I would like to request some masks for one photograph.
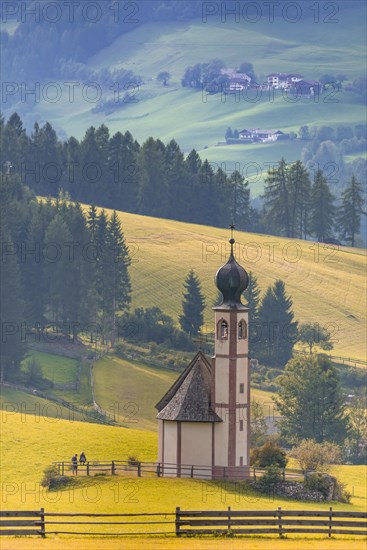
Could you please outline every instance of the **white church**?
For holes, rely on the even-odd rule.
[[[248,273],[236,261],[233,251],[234,239],[230,238],[231,252],[227,263],[218,270],[215,281],[223,299],[220,305],[213,308],[215,313],[215,353],[210,361],[200,350],[191,362],[168,391],[156,405],[159,437],[158,450],[158,461],[162,466],[162,475],[180,477],[194,476],[216,479],[238,480],[249,476],[250,398],[250,382],[248,348],[248,308],[241,303],[241,296],[248,284]],[[202,466],[203,470],[191,469],[189,465]]]

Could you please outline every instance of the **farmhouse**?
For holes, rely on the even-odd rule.
[[[195,477],[207,477],[209,471],[212,478],[242,479],[249,475],[250,396],[249,362],[248,355],[248,308],[241,303],[241,296],[248,284],[248,273],[236,262],[233,251],[234,239],[230,239],[231,252],[227,263],[220,268],[216,275],[216,285],[223,297],[221,305],[214,307],[215,317],[215,354],[211,361],[200,351],[156,406],[158,410],[158,460],[166,476],[181,477],[190,476],[191,469],[190,465],[209,467],[202,476],[198,473]],[[171,465],[166,474],[164,465]]]
[[[274,130],[262,130],[264,129],[245,129],[239,132],[239,139],[247,141],[256,142],[273,142],[278,140],[281,136],[285,137],[286,135],[282,131],[273,129]]]
[[[300,81],[304,78],[303,75],[295,73],[272,73],[266,76],[268,85],[273,88],[278,89],[288,89],[294,84]]]

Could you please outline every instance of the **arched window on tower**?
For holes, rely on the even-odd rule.
[[[243,318],[238,324],[238,338],[239,340],[248,338],[247,337],[247,324],[245,320]]]
[[[217,328],[217,338],[223,340],[229,339],[228,338],[228,324],[226,320],[222,319],[218,321]]]

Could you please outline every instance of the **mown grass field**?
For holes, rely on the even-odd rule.
[[[116,418],[123,426],[140,429],[144,429],[156,431],[157,425],[155,405],[178,377],[180,373],[161,368],[152,367],[133,361],[128,361],[113,355],[107,355],[94,365],[93,373],[95,397],[98,404],[106,411],[116,414]],[[270,416],[274,410],[271,393],[252,388],[251,397],[262,404],[264,409],[264,414]]]
[[[65,421],[51,423],[46,419],[37,419],[30,415],[23,419],[19,413],[6,416],[2,423],[1,476],[2,506],[3,510],[16,509],[39,509],[42,505],[47,512],[122,513],[160,512],[172,513],[177,505],[184,509],[225,509],[230,506],[234,509],[276,509],[279,505],[284,509],[328,509],[330,503],[320,503],[300,502],[260,495],[242,484],[183,479],[153,478],[141,478],[120,476],[90,477],[79,476],[72,485],[62,490],[50,492],[39,486],[43,468],[55,460],[68,460],[73,452],[84,450],[89,460],[114,458],[126,459],[129,454],[138,455],[141,460],[156,460],[157,436],[151,432]],[[362,549],[364,541],[337,536],[332,542],[321,536],[291,536],[283,540],[272,538],[219,539],[198,537],[179,541],[174,537],[142,537],[111,539],[93,539],[51,534],[45,541],[12,538],[2,539],[1,547],[7,550],[39,548],[54,550],[61,548],[105,549],[124,548],[184,548],[193,549],[241,548],[246,547],[264,550],[270,548],[280,549],[292,547],[301,550],[311,548],[344,550],[346,543],[351,550]],[[341,466],[336,468],[336,474],[347,483],[350,491],[354,493],[351,504],[332,503],[333,509],[361,511],[366,508],[366,468],[361,466]],[[96,527],[85,525],[75,529],[92,532]],[[98,525],[98,531],[113,530],[117,527]],[[156,525],[143,527],[148,533],[157,530]],[[138,526],[126,526],[126,532],[136,532]],[[171,532],[173,525],[167,524],[159,528]],[[59,530],[66,530],[66,526],[59,526]]]
[[[338,249],[313,242],[236,231],[236,258],[243,266],[257,276],[259,285],[263,292],[279,278],[285,281],[287,293],[292,297],[295,316],[301,322],[316,321],[331,332],[334,345],[332,354],[366,360],[365,328],[366,294],[366,250],[342,247]],[[218,293],[213,280],[218,268],[227,261],[229,250],[229,230],[202,226],[120,212],[119,215],[132,258],[130,271],[132,280],[132,307],[148,307],[157,306],[177,321],[181,311],[184,279],[191,268],[199,275],[206,300],[204,332],[213,333],[213,312],[211,308]]]
[[[237,100],[216,94],[207,98],[200,92],[181,87],[181,79],[187,66],[217,58],[221,59],[230,67],[238,66],[243,60],[252,61],[259,81],[264,81],[266,75],[274,71],[303,73],[306,78],[315,79],[326,73],[343,72],[351,80],[362,74],[365,61],[363,57],[364,33],[364,7],[361,3],[360,9],[343,10],[338,15],[338,21],[333,24],[315,23],[305,5],[308,15],[296,24],[289,23],[280,18],[273,23],[264,17],[254,25],[243,19],[237,23],[230,17],[223,23],[219,16],[210,18],[205,22],[199,19],[187,22],[156,22],[143,25],[120,37],[112,44],[88,60],[88,67],[98,69],[103,67],[131,69],[145,80],[126,101],[123,90],[113,113],[91,113],[96,104],[86,101],[80,90],[76,93],[74,101],[70,103],[67,89],[60,80],[62,95],[57,104],[43,101],[36,105],[19,105],[27,119],[31,107],[41,120],[48,120],[62,133],[80,138],[88,126],[106,123],[112,132],[129,130],[141,142],[151,135],[166,141],[175,138],[186,153],[194,147],[214,162],[244,161],[242,151],[219,150],[215,145],[223,139],[227,126],[241,130],[245,127],[279,128],[285,131],[295,131],[305,124],[312,126],[325,124],[333,126],[358,124],[363,117],[363,106],[352,93],[321,97],[318,102],[306,99],[294,102],[277,95],[274,101],[264,92],[258,101],[252,95],[242,96]],[[266,161],[279,160],[277,147],[269,151],[262,146],[244,153],[247,161],[262,163],[264,156],[269,155]],[[167,70],[173,75],[167,88],[156,82],[156,75],[163,70]],[[288,160],[294,160],[292,154],[284,154]],[[102,98],[109,98],[104,90]]]
[[[77,374],[77,368],[78,364],[77,360],[57,355],[52,355],[44,352],[32,351],[28,357],[36,360],[42,369],[43,377],[57,384],[71,384],[76,382]]]

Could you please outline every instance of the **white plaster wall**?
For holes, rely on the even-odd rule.
[[[228,358],[216,357],[215,366],[215,403],[228,403],[229,376],[229,363]]]
[[[182,422],[181,441],[181,463],[187,465],[194,465],[211,466],[212,454],[212,423],[192,422]],[[194,477],[198,477],[197,472]]]
[[[169,421],[165,420],[164,423],[164,463],[177,463],[177,422],[173,421]],[[169,470],[165,469],[164,472],[164,476],[171,476],[176,477],[176,469],[169,468]]]
[[[228,424],[225,410],[224,408],[222,413],[223,423],[215,423],[215,465],[224,466],[228,466]]]

